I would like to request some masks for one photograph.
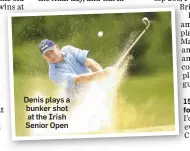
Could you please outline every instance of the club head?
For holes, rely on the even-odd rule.
[[[150,22],[148,18],[146,17],[145,16],[142,20],[143,24],[147,27],[145,28],[148,29],[150,25]]]

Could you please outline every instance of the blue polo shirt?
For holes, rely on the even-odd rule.
[[[68,97],[72,98],[73,97],[78,93],[83,85],[75,85],[74,82],[74,78],[78,75],[92,72],[89,68],[85,66],[85,62],[88,55],[88,50],[82,50],[78,48],[71,46],[67,45],[69,46],[64,46],[60,51],[63,56],[64,60],[63,62],[55,63],[49,63],[49,78],[57,85],[65,88],[67,92]]]

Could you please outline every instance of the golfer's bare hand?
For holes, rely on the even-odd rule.
[[[114,67],[108,67],[104,69],[104,74],[106,75],[110,75],[116,72],[116,68]]]

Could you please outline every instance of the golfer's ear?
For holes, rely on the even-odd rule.
[[[58,44],[56,44],[57,49],[59,49],[60,48]]]

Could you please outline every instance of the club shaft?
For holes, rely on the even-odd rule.
[[[115,66],[115,67],[119,67],[123,61],[129,54],[131,50],[134,46],[144,34],[148,28],[150,26],[147,26],[136,39],[132,44],[127,50],[125,53],[120,59]]]

